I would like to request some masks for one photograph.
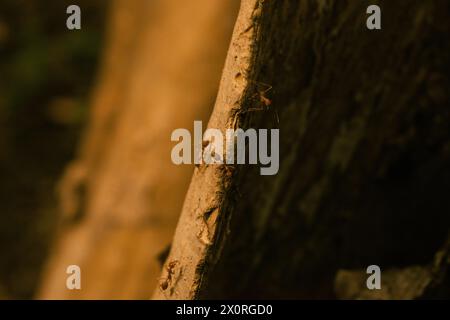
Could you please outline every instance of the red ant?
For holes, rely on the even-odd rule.
[[[175,261],[171,261],[166,267],[167,275],[167,277],[161,280],[160,287],[162,290],[166,290],[168,288],[172,281],[175,272],[174,270],[179,261],[177,260],[173,260]]]
[[[249,108],[245,110],[239,110],[236,114],[234,118],[233,124],[233,128],[236,129],[236,124],[238,115],[241,114],[249,112],[269,110],[269,108],[272,104],[272,100],[267,97],[266,94],[274,88],[270,85],[265,83],[252,80],[248,80],[258,85],[266,87],[264,90],[259,90],[259,87],[256,93],[250,98],[254,99],[257,98],[259,105],[260,106],[256,107]],[[278,124],[279,122],[279,118],[277,110],[275,109],[275,113],[277,121]]]

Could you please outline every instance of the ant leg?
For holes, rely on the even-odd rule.
[[[278,124],[280,124],[280,121],[277,109],[275,107],[274,109],[277,121]]]
[[[260,84],[266,87],[267,88],[263,91],[262,92],[262,93],[266,93],[273,89],[273,86],[262,82],[257,82]]]
[[[264,108],[263,107],[260,107],[256,108],[250,108],[245,111],[246,112],[262,111],[264,111]]]
[[[237,129],[236,125],[238,125],[238,119],[239,115],[243,112],[240,110],[238,111],[237,111],[233,118],[232,128],[235,130]]]
[[[250,79],[248,75],[248,72],[245,72],[241,69],[239,69],[239,74],[240,74],[249,82],[266,87],[266,89],[260,92],[265,93],[266,93],[273,89],[273,86],[266,83]],[[256,93],[255,95],[257,95]]]

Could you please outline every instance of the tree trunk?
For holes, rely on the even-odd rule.
[[[61,209],[64,220],[44,276],[39,298],[147,299],[156,285],[160,271],[158,256],[170,243],[192,171],[192,166],[177,167],[170,162],[170,134],[176,128],[192,126],[194,120],[207,119],[212,108],[238,7],[238,0],[199,0],[180,3],[176,0],[115,0],[112,5],[108,39],[98,86],[94,96],[91,118],[78,158],[70,165],[61,183],[60,191]],[[80,265],[82,274],[82,290],[66,290],[66,268],[70,265]]]
[[[161,299],[225,298],[336,298],[334,287],[336,274],[342,269],[363,269],[374,264],[385,270],[428,265],[444,242],[450,226],[450,203],[447,192],[450,188],[449,75],[449,2],[444,0],[424,1],[343,1],[283,0],[277,1],[243,0],[228,55],[216,104],[208,126],[225,131],[236,123],[243,128],[280,128],[280,172],[274,176],[261,176],[257,166],[203,165],[196,168],[187,194],[170,253],[153,297]],[[382,30],[371,31],[366,28],[366,9],[369,4],[379,4],[382,9]],[[266,94],[273,104],[265,111],[248,111],[259,103],[255,97],[263,82],[274,88]],[[436,281],[436,291],[442,289],[449,262],[447,250],[443,250],[441,280]],[[421,297],[400,293],[396,298]],[[449,296],[448,287],[442,294]]]

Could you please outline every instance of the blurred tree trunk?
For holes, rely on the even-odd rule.
[[[429,264],[445,240],[449,227],[450,153],[449,110],[449,2],[445,0],[425,1],[347,1],[283,0],[277,1],[243,0],[216,103],[208,127],[226,130],[236,122],[243,128],[280,128],[280,172],[275,176],[260,176],[259,166],[201,166],[196,168],[184,205],[170,253],[154,296],[163,299],[221,298],[294,298],[335,297],[333,283],[339,269],[364,269],[374,263],[384,270]],[[382,7],[382,31],[369,31],[366,27],[366,7],[376,3]],[[274,102],[266,112],[245,112],[259,103],[255,97],[262,82],[274,87],[266,96]],[[448,250],[444,250],[443,269],[445,275],[449,263]]]
[[[63,219],[60,230],[52,255],[45,272],[39,298],[56,298],[147,299],[157,282],[160,270],[158,255],[170,242],[192,171],[188,166],[177,167],[170,162],[171,133],[175,128],[190,128],[195,120],[206,120],[212,108],[238,7],[238,0],[199,0],[180,3],[175,0],[144,1],[140,0],[115,0],[112,5],[110,22],[108,28],[108,42],[92,107],[91,118],[78,157],[68,168],[60,184],[60,202]],[[66,290],[66,267],[73,264],[81,266],[83,290]]]

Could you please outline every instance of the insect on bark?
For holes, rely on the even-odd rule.
[[[247,80],[257,85],[256,92],[251,98],[252,100],[256,100],[258,105],[244,110],[239,110],[236,114],[234,118],[233,124],[233,128],[236,129],[237,119],[239,115],[249,112],[266,111],[270,110],[270,106],[272,105],[272,100],[267,97],[267,93],[273,89],[273,86],[262,82],[251,80]],[[279,125],[279,118],[277,110],[273,109],[275,113],[276,119]],[[263,89],[260,88],[262,85]]]
[[[179,262],[178,260],[176,260],[169,262],[169,263],[166,267],[167,276],[161,280],[160,284],[160,288],[164,291],[165,290],[171,285],[175,271],[174,269]]]

